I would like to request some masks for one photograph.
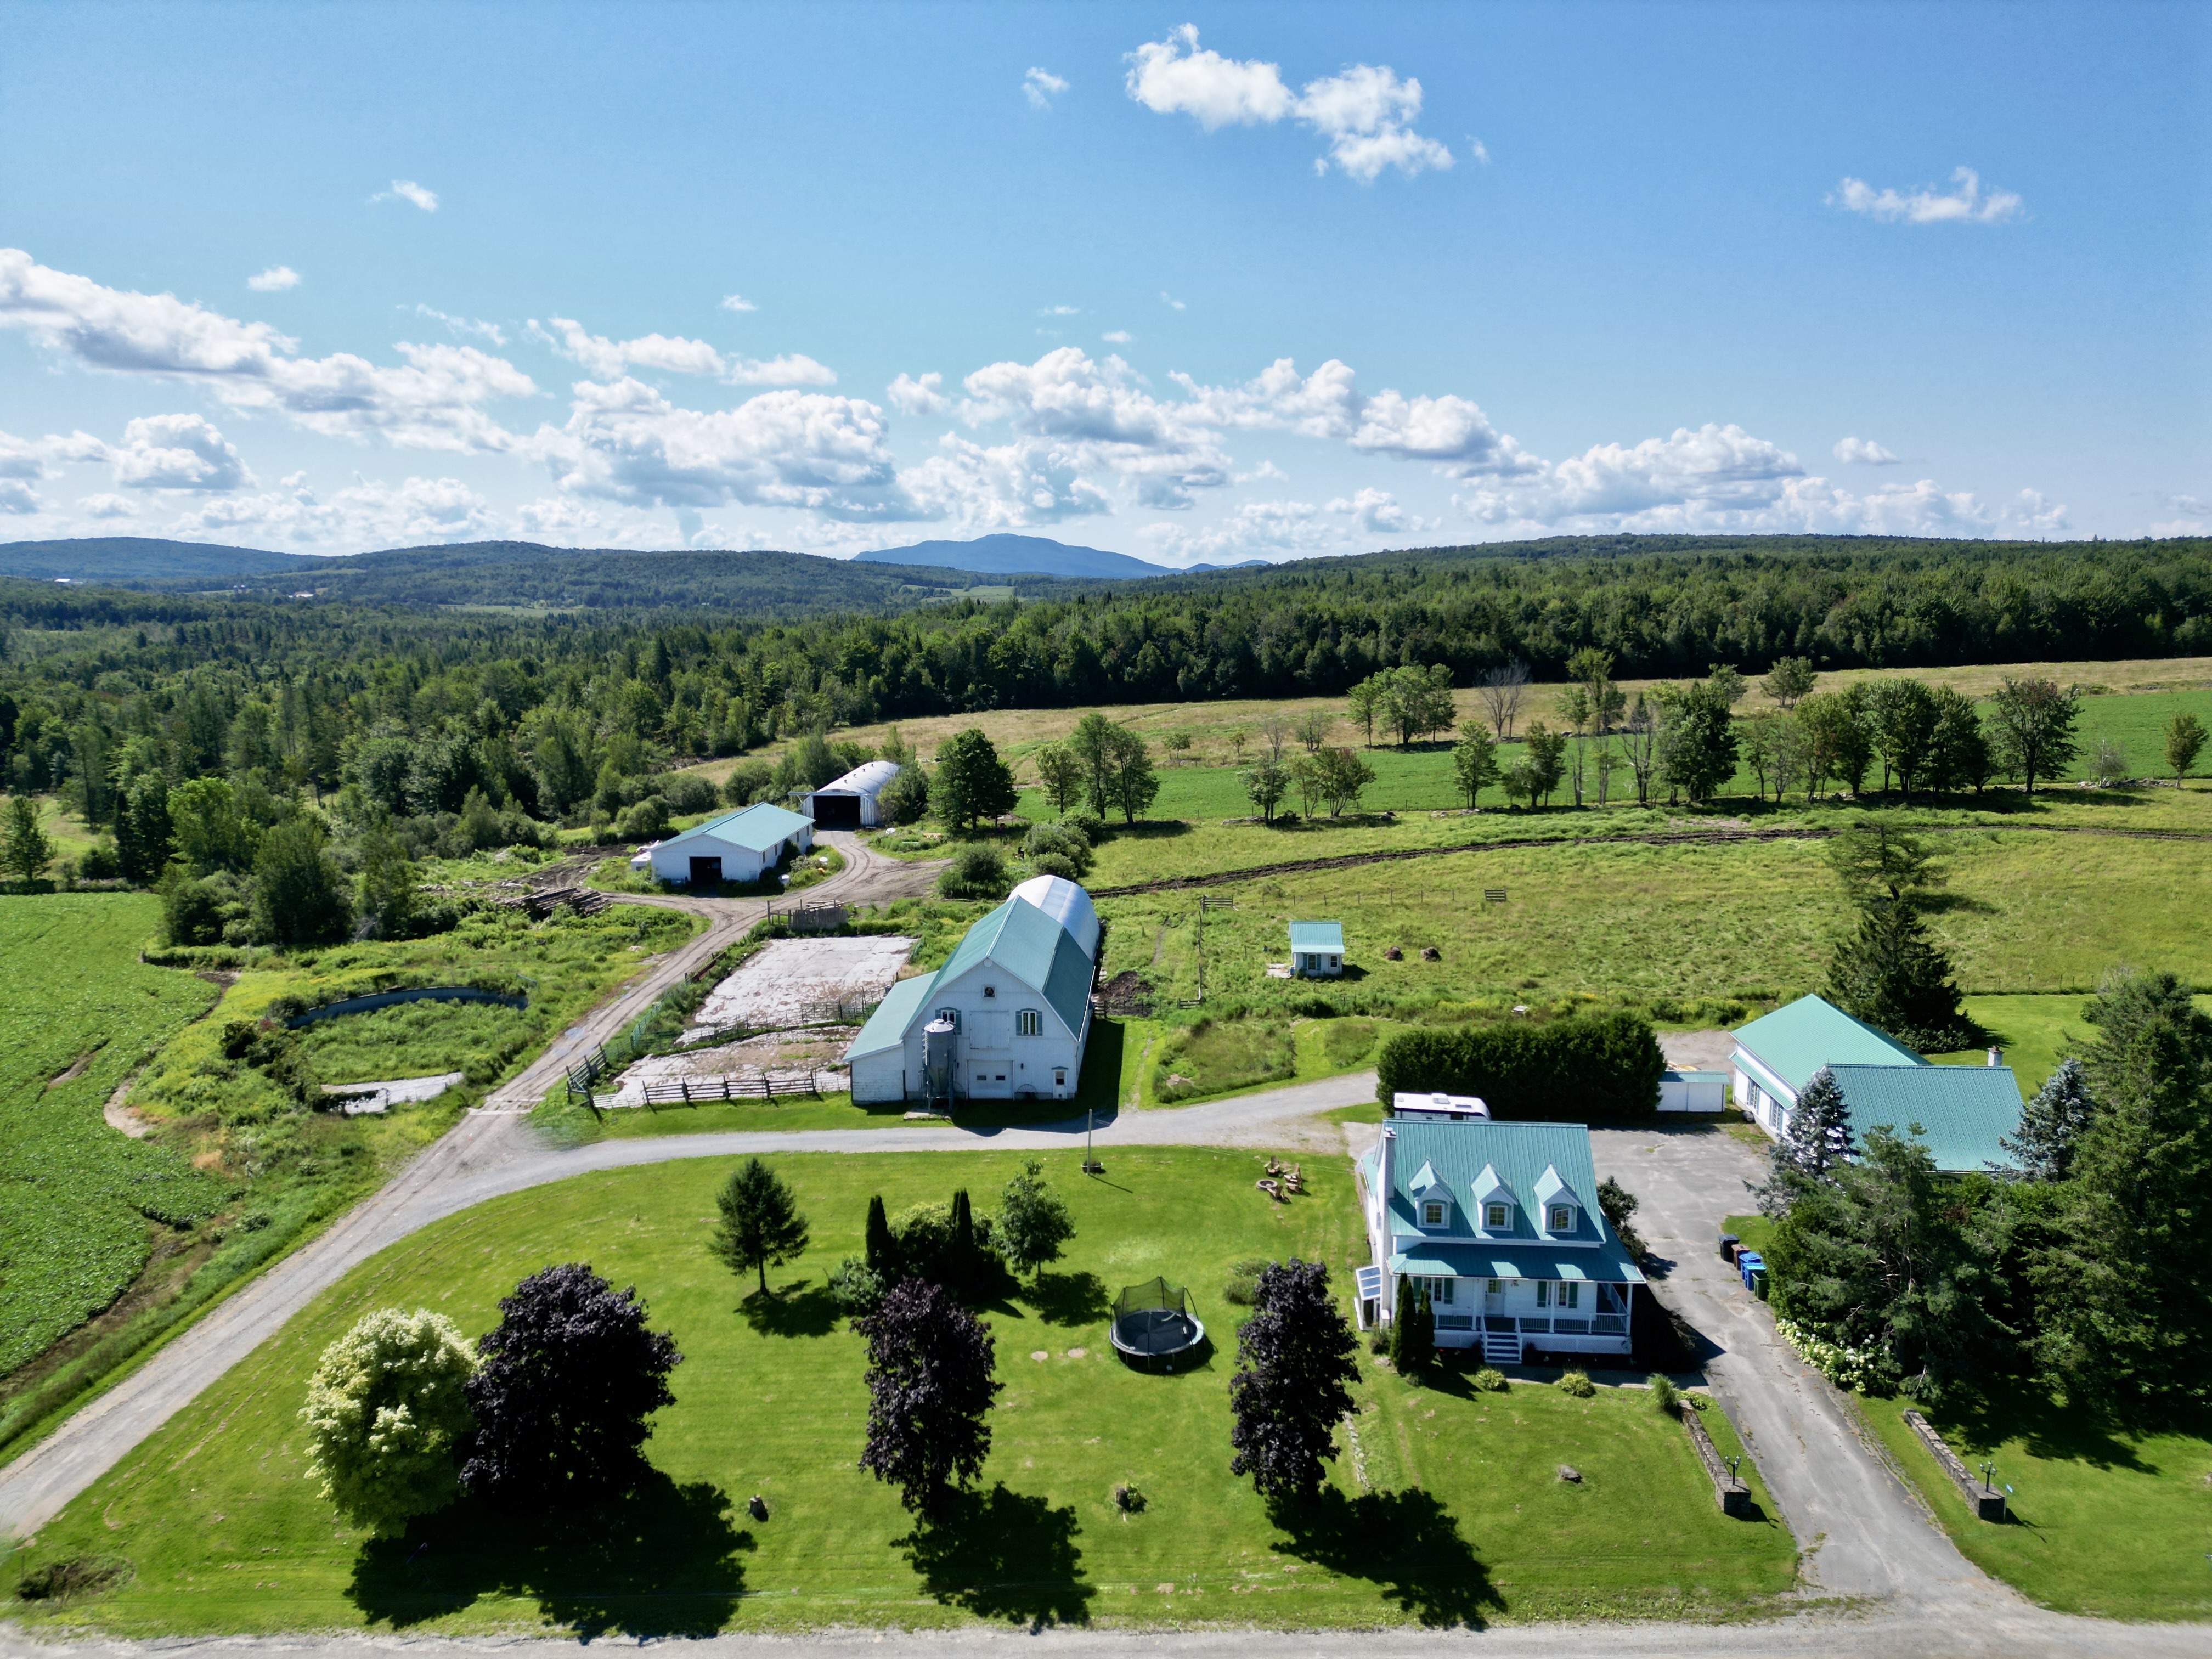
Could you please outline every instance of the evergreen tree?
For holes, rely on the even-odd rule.
[[[171,856],[172,834],[167,805],[168,785],[160,772],[145,772],[132,777],[121,793],[117,817],[116,836],[118,857],[125,877],[136,883],[145,885],[155,880]]]
[[[2017,1133],[2000,1142],[2011,1158],[2009,1164],[1997,1167],[1998,1172],[2043,1182],[2064,1182],[2071,1171],[2075,1149],[2095,1113],[2085,1069],[2079,1059],[2067,1058],[2023,1107]]]
[[[865,1227],[865,1259],[866,1267],[887,1284],[900,1277],[897,1248],[889,1224],[883,1199],[879,1194],[871,1196]]]
[[[1338,1455],[1334,1442],[1336,1426],[1354,1404],[1348,1386],[1358,1379],[1354,1334],[1330,1292],[1326,1267],[1294,1259],[1286,1263],[1270,1263],[1261,1273],[1255,1289],[1255,1313],[1238,1329],[1238,1367],[1231,1380],[1232,1474],[1250,1474],[1263,1498],[1310,1500],[1319,1490],[1323,1462]]]
[[[2205,731],[2203,724],[2194,714],[2185,712],[2175,714],[2165,728],[2163,735],[2165,752],[2169,764],[2177,777],[2185,777],[2190,775],[2205,741]]]
[[[1809,1079],[1789,1114],[1782,1133],[1771,1147],[1769,1179],[1755,1189],[1762,1212],[1774,1218],[1787,1214],[1801,1195],[1826,1181],[1855,1153],[1847,1103],[1832,1072],[1825,1066]]]
[[[9,799],[5,824],[0,826],[0,868],[25,884],[38,879],[53,860],[52,842],[40,826],[36,803],[27,796],[18,793]]]
[[[1415,1375],[1425,1369],[1434,1359],[1434,1316],[1429,1292],[1408,1274],[1399,1278],[1399,1292],[1389,1334],[1389,1354],[1394,1368],[1402,1375]]]
[[[780,1266],[803,1253],[808,1243],[807,1223],[788,1184],[759,1158],[749,1158],[727,1180],[717,1198],[720,1217],[710,1246],[717,1257],[737,1273],[751,1267],[757,1274],[759,1293],[767,1294],[765,1267]]]
[[[939,747],[932,795],[939,816],[956,834],[962,834],[978,823],[994,820],[1013,809],[1019,797],[1012,777],[989,738],[978,728],[968,728],[948,739]]]
[[[2212,1336],[2212,1018],[2194,1007],[2189,986],[2169,973],[2124,971],[2109,979],[2087,1013],[2100,1031],[2084,1060],[2096,1108],[2077,1142],[2057,1217],[2030,1270],[2038,1300],[2039,1352],[2077,1404],[2108,1404],[2125,1419],[2148,1423],[2178,1421],[2212,1403],[2212,1374],[2203,1363]]]
[[[1972,1046],[1980,1033],[1966,1014],[1947,955],[1930,939],[1911,903],[1876,902],[1863,908],[1856,933],[1839,943],[1832,959],[1826,994],[1837,1006],[1922,1051],[1938,1053]]]

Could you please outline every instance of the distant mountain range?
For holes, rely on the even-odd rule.
[[[223,578],[328,569],[334,562],[322,557],[219,545],[133,537],[114,537],[0,544],[0,574],[37,580],[121,582],[168,581],[184,579],[220,580]]]
[[[1131,556],[1085,546],[1066,544],[1049,538],[1000,532],[967,541],[935,540],[857,555],[854,562],[935,567],[993,574],[1034,574],[1079,579],[1141,579],[1264,564],[1267,562],[1255,559],[1237,565],[1201,564],[1174,568]]]

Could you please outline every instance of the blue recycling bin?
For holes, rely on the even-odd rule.
[[[1747,1290],[1756,1295],[1765,1296],[1766,1273],[1761,1252],[1738,1249],[1737,1262],[1742,1283]]]

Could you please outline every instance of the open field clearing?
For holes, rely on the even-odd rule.
[[[150,896],[94,894],[0,898],[0,1379],[22,1366],[68,1330],[108,1305],[142,1270],[161,1235],[220,1208],[231,1189],[221,1178],[198,1172],[173,1149],[129,1138],[103,1121],[103,1103],[158,1045],[214,1005],[216,988],[191,974],[144,966],[135,958],[158,918],[159,902]]]
[[[149,896],[78,895],[0,899],[0,927],[29,928],[0,951],[11,1012],[83,1000],[84,1030],[58,1024],[24,1052],[24,1079],[0,1108],[6,1168],[35,1170],[31,1181],[14,1180],[0,1221],[9,1262],[39,1264],[28,1278],[11,1264],[3,1308],[10,1341],[0,1401],[0,1456],[19,1450],[40,1426],[153,1341],[337,1215],[441,1133],[489,1085],[635,969],[646,956],[690,938],[694,919],[678,911],[639,908],[532,925],[514,911],[471,918],[455,932],[417,941],[365,943],[274,958],[236,976],[204,1020],[216,988],[188,971],[143,966],[134,956],[154,926],[159,902]],[[508,975],[532,995],[526,1012],[471,1003],[422,1002],[324,1021],[264,1037],[258,1024],[280,997],[317,1002],[396,983],[451,983],[485,974]],[[397,1103],[384,1115],[349,1117],[325,1109],[320,1083],[425,1075],[465,1070],[469,1082],[430,1101]],[[131,1085],[127,1104],[149,1138],[133,1141],[101,1121],[103,1100],[159,1044]],[[41,1092],[40,1066],[58,1072],[88,1050],[92,1058],[82,1077]]]
[[[1319,995],[1340,1009],[1436,1000],[1595,998],[1645,1001],[1662,1020],[1741,1021],[1726,1006],[1774,1002],[1821,983],[1832,941],[1849,923],[1849,907],[1817,842],[1685,846],[1582,843],[1376,864],[1208,887],[1237,908],[1206,913],[1206,975],[1208,994],[1283,1006]],[[2212,983],[2212,857],[2197,843],[1977,830],[1942,838],[1952,860],[1951,888],[1929,923],[1953,954],[1961,987],[1975,993],[2085,991],[2116,961],[2160,966]],[[1164,997],[1196,994],[1196,896],[1170,891],[1101,900],[1109,927],[1104,972],[1144,971]],[[1340,920],[1355,973],[1333,983],[1268,980],[1265,964],[1286,959],[1290,920]],[[1437,948],[1441,961],[1419,960],[1423,946]]]
[[[27,1564],[91,1551],[128,1557],[137,1577],[120,1590],[38,1616],[37,1628],[136,1634],[361,1628],[424,1632],[526,1629],[643,1635],[845,1624],[1194,1624],[1360,1626],[1568,1617],[1724,1616],[1790,1585],[1795,1550],[1778,1525],[1722,1518],[1682,1429],[1632,1389],[1577,1401],[1541,1385],[1475,1395],[1454,1381],[1419,1391],[1370,1370],[1360,1389],[1359,1467],[1341,1456],[1322,1503],[1285,1528],[1228,1468],[1226,1389],[1237,1310],[1220,1294],[1234,1261],[1299,1253],[1345,1272],[1359,1241],[1344,1166],[1312,1166],[1313,1195],[1282,1207],[1252,1190],[1252,1153],[1115,1152],[1104,1180],[1085,1182],[1072,1154],[1050,1158],[1046,1173],[1072,1202],[1079,1237],[1041,1284],[991,1308],[1001,1395],[984,1480],[945,1525],[916,1527],[890,1491],[855,1469],[866,1407],[860,1342],[834,1314],[821,1282],[841,1255],[855,1252],[870,1193],[894,1211],[964,1185],[987,1211],[1018,1159],[989,1153],[779,1158],[812,1226],[812,1245],[763,1303],[708,1255],[704,1240],[726,1159],[585,1176],[481,1206],[379,1255],[254,1353],[45,1528]],[[371,1307],[427,1304],[478,1333],[519,1276],[563,1259],[586,1260],[618,1285],[634,1283],[686,1354],[648,1449],[658,1476],[629,1501],[562,1521],[483,1515],[465,1504],[377,1543],[338,1523],[303,1475],[298,1401],[319,1349]],[[1176,1376],[1133,1374],[1110,1356],[1105,1311],[1116,1289],[1160,1272],[1188,1285],[1217,1342],[1209,1361]],[[1125,1516],[1110,1499],[1122,1480],[1146,1494],[1146,1510]],[[749,1520],[744,1500],[757,1491],[770,1516]],[[1556,1479],[1562,1461],[1583,1472],[1579,1486]]]
[[[1922,1442],[1902,1421],[1906,1400],[1861,1398],[1858,1403],[1894,1461],[1906,1472],[1945,1530],[1970,1559],[2044,1606],[2065,1612],[2129,1620],[2203,1620],[2212,1616],[2212,1575],[2205,1560],[2207,1481],[2212,1475],[2212,1439],[2191,1434],[2124,1435],[2032,1389],[1987,1400],[1965,1394],[1922,1410],[1971,1471],[1985,1459],[1995,1461],[1995,1480],[2010,1487],[2010,1523],[1981,1522]]]

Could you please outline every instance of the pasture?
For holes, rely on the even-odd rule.
[[[1227,1392],[1238,1310],[1221,1295],[1236,1260],[1300,1254],[1344,1274],[1361,1246],[1347,1171],[1334,1159],[1310,1166],[1311,1195],[1279,1206],[1252,1189],[1257,1154],[1170,1150],[1114,1152],[1104,1179],[1082,1178],[1074,1152],[1046,1160],[1079,1229],[1066,1260],[989,1310],[1000,1382],[991,1456],[977,1489],[940,1522],[920,1525],[856,1465],[866,1413],[861,1345],[830,1304],[822,1280],[842,1255],[856,1252],[870,1193],[893,1210],[965,1187],[987,1212],[1018,1159],[991,1152],[780,1158],[811,1224],[811,1246],[759,1299],[704,1249],[714,1194],[732,1164],[717,1159],[588,1176],[484,1204],[388,1249],[348,1276],[46,1525],[23,1565],[89,1552],[127,1556],[137,1577],[114,1593],[33,1616],[37,1630],[123,1635],[349,1630],[414,1634],[523,1630],[638,1637],[855,1625],[1370,1626],[1593,1616],[1725,1617],[1757,1607],[1793,1583],[1795,1547],[1778,1524],[1721,1517],[1683,1430],[1638,1390],[1602,1389],[1585,1401],[1534,1383],[1480,1395],[1449,1372],[1429,1389],[1367,1368],[1354,1430],[1317,1505],[1274,1511],[1229,1470]],[[631,1499],[568,1519],[486,1516],[465,1503],[378,1542],[337,1522],[305,1476],[297,1404],[320,1348],[373,1307],[428,1305],[477,1334],[519,1276],[564,1259],[586,1260],[618,1285],[634,1284],[686,1355],[647,1449],[655,1476]],[[1188,1285],[1214,1342],[1206,1360],[1180,1375],[1137,1375],[1112,1358],[1104,1323],[1114,1291],[1159,1272]],[[1140,1489],[1146,1507],[1124,1515],[1110,1499],[1118,1482]],[[1556,1479],[1561,1461],[1583,1471],[1578,1486]],[[752,1492],[766,1498],[768,1520],[745,1516]]]

